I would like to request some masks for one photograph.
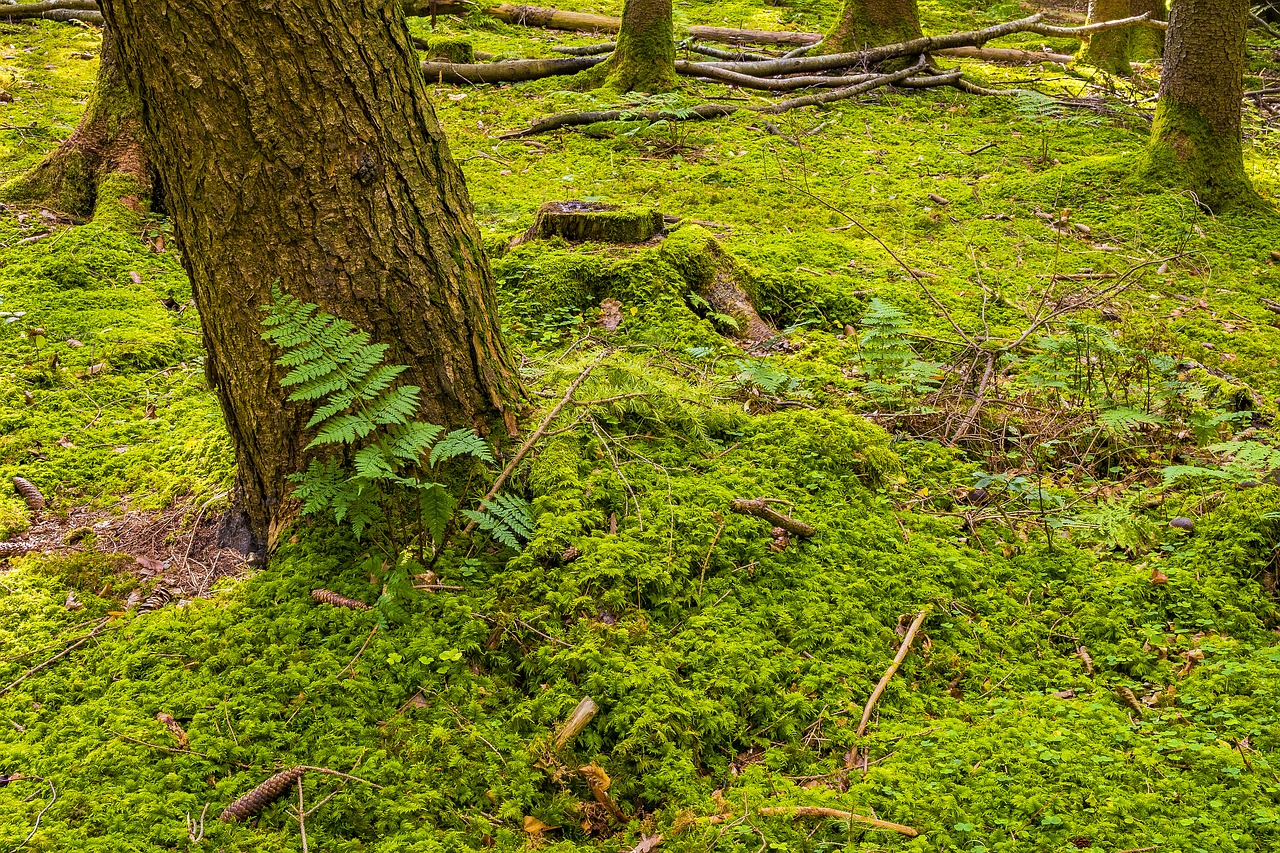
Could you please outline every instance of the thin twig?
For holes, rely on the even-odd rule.
[[[51,790],[52,795],[50,800],[38,814],[32,829],[23,841],[9,852],[14,853],[26,845],[34,836],[38,830],[40,822],[43,817],[56,801],[58,794],[52,780],[45,779]]]
[[[490,489],[481,500],[482,505],[493,499],[519,464],[571,400],[574,394],[592,372],[612,351],[604,348],[597,356],[571,383],[562,398],[552,409],[537,429],[528,437],[496,479]],[[464,536],[472,533],[478,524],[473,519],[462,532]]]
[[[874,708],[890,680],[905,659],[910,650],[916,633],[928,615],[930,610],[927,605],[915,617],[908,630],[893,661],[873,690],[866,704],[855,736],[859,738],[864,734]],[[852,769],[856,763],[858,750],[855,746],[850,752],[846,764],[846,769]]]
[[[80,646],[101,633],[101,629],[113,617],[106,617],[99,621],[98,625],[87,634],[77,640],[57,654],[28,670],[12,682],[0,689],[0,696],[4,695],[31,676],[61,659]]]

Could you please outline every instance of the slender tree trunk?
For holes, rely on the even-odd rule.
[[[79,125],[70,137],[29,171],[0,188],[0,197],[10,201],[34,203],[77,217],[128,224],[147,212],[154,180],[143,143],[140,102],[128,88],[112,31],[104,28],[96,82]]]
[[[1086,64],[1113,74],[1129,76],[1133,73],[1130,64],[1130,40],[1134,27],[1125,27],[1096,33],[1090,36],[1081,51],[1079,59]],[[1129,17],[1131,0],[1089,0],[1088,23],[1097,23]]]
[[[826,35],[820,51],[825,54],[854,52],[865,48],[905,42],[922,36],[916,0],[846,0],[834,27]]]
[[[1139,61],[1161,59],[1165,44],[1165,33],[1157,27],[1134,27],[1130,32],[1129,47],[1130,59]],[[1132,15],[1148,14],[1151,20],[1168,21],[1168,13],[1166,0],[1130,0],[1130,11]]]
[[[675,68],[675,50],[672,0],[625,0],[621,24],[613,55],[605,62],[582,74],[580,79],[584,88],[608,87],[619,91],[666,92],[678,88],[679,83]]]
[[[1140,164],[1140,174],[1162,182],[1172,182],[1196,192],[1201,202],[1216,212],[1239,204],[1256,204],[1258,200],[1244,172],[1241,130],[1241,112],[1248,0],[1175,0],[1171,10],[1158,103],[1149,145]]]
[[[423,415],[436,423],[485,428],[520,391],[500,337],[494,287],[463,180],[431,108],[398,0],[313,0],[307,3],[223,2],[219,0],[102,0],[103,12],[119,38],[121,54],[143,101],[142,117],[204,325],[208,377],[216,391],[234,444],[251,530],[270,547],[294,513],[285,478],[305,466],[307,409],[283,401],[272,349],[260,338],[260,306],[269,300],[271,284],[355,323],[389,346],[387,361],[409,365],[405,380],[421,386]]]

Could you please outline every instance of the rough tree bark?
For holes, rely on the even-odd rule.
[[[846,0],[839,17],[831,30],[827,33],[819,53],[828,54],[854,52],[866,48],[909,41],[922,36],[916,0]]]
[[[461,173],[453,161],[433,112],[398,0],[316,0],[306,3],[226,3],[221,0],[103,0],[103,13],[117,35],[124,64],[142,100],[142,118],[203,322],[208,376],[217,394],[236,450],[238,474],[252,531],[269,549],[294,512],[285,478],[305,466],[307,410],[283,401],[271,348],[260,338],[260,306],[269,300],[272,283],[358,325],[389,346],[387,360],[410,366],[403,378],[420,386],[423,415],[437,423],[485,428],[520,392],[501,340],[493,284]]]
[[[1165,44],[1165,32],[1155,27],[1143,26],[1130,29],[1129,47],[1130,59],[1139,61],[1161,59]],[[1168,13],[1166,0],[1130,0],[1130,12],[1134,15],[1148,14],[1151,20],[1168,21]]]
[[[81,121],[72,135],[31,170],[0,187],[0,197],[10,201],[38,204],[72,216],[128,224],[148,210],[154,180],[144,146],[139,99],[128,89],[112,31],[104,28],[97,77]]]
[[[1195,191],[1200,201],[1215,212],[1239,205],[1254,205],[1258,200],[1244,172],[1241,130],[1241,112],[1248,0],[1175,0],[1171,9],[1162,76],[1150,143],[1139,164],[1139,174],[1147,178],[1179,185]]]
[[[1130,40],[1134,27],[1104,31],[1092,34],[1084,45],[1079,56],[1081,62],[1112,74],[1127,76],[1132,74],[1130,63]],[[1130,17],[1130,0],[1090,0],[1088,10],[1088,20],[1090,24]]]
[[[653,93],[671,91],[677,88],[679,83],[675,70],[675,50],[672,0],[625,0],[621,25],[613,55],[605,62],[580,76],[584,88],[608,87],[623,92],[637,91]]]

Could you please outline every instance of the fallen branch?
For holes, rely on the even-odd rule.
[[[915,635],[928,615],[931,608],[926,606],[915,617],[908,630],[893,661],[873,690],[864,708],[855,736],[859,738],[864,734],[875,706],[891,679],[907,656],[913,643]],[[852,769],[856,766],[858,753],[856,745],[846,757],[846,769]]]
[[[1073,28],[1050,26],[1042,23],[1042,15],[1038,14],[1021,19],[996,25],[983,29],[935,36],[926,36],[905,42],[871,48],[857,52],[764,61],[735,63],[731,70],[755,76],[773,76],[796,73],[810,73],[848,68],[862,68],[876,65],[891,59],[936,53],[946,49],[965,47],[981,47],[991,40],[1019,33],[1029,32],[1048,36],[1086,38],[1091,34],[1103,30],[1151,23],[1145,15]]]
[[[430,61],[423,62],[421,67],[425,78],[428,82],[475,85],[482,84],[524,82],[554,76],[573,74],[590,68],[604,61],[606,56],[573,56],[560,59],[537,59],[517,60],[488,63],[454,63]]]
[[[847,811],[824,807],[800,806],[781,806],[758,808],[758,814],[766,816],[787,815],[802,818],[832,818],[852,821],[883,829],[894,831],[909,837],[915,837],[919,834],[917,830],[911,827]]]
[[[658,110],[636,110],[632,109],[568,113],[538,119],[527,128],[502,134],[500,138],[515,138],[543,133],[564,127],[585,125],[606,121],[672,121],[705,120],[727,116],[739,111],[748,111],[766,114],[779,114],[793,109],[851,98],[884,86],[902,82],[925,68],[922,63],[891,74],[873,76],[864,82],[812,95],[789,99],[766,105],[746,105],[704,104],[689,108]],[[920,85],[944,85],[959,79],[959,73],[954,71],[954,79],[947,76],[931,77]]]
[[[536,430],[528,437],[496,479],[490,489],[481,500],[482,505],[494,498],[518,465],[547,430],[565,407],[569,404],[574,394],[597,366],[612,352],[608,349],[604,349],[597,356],[570,384],[561,400],[556,404]],[[463,531],[463,535],[468,535],[474,531],[477,522],[472,520]]]
[[[816,529],[810,525],[796,520],[773,509],[770,505],[770,499],[761,498],[759,499],[734,499],[731,503],[730,507],[733,512],[755,516],[769,522],[772,526],[782,528],[793,535],[804,538],[812,537],[816,533]]]
[[[0,19],[5,19],[10,21],[37,18],[58,21],[79,20],[88,23],[101,24],[103,19],[96,0],[48,0],[44,2],[15,4],[6,6],[0,6]]]
[[[565,46],[561,45],[551,47],[552,51],[572,56],[593,56],[610,53],[616,48],[616,42],[605,42],[596,44],[583,46]]]
[[[991,48],[962,46],[933,51],[937,55],[958,58],[968,58],[988,62],[1021,64],[1028,63],[1051,62],[1065,64],[1075,61],[1076,56],[1042,51],[1033,51],[1005,48]]]

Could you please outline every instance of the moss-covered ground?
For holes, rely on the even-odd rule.
[[[775,133],[751,115],[695,125],[615,125],[515,142],[496,137],[541,115],[605,102],[553,79],[514,87],[434,88],[438,113],[464,169],[499,280],[506,327],[536,402],[558,397],[604,342],[615,350],[580,390],[576,405],[512,485],[538,510],[537,532],[524,550],[441,561],[441,590],[411,600],[409,621],[377,632],[375,614],[315,605],[307,593],[320,585],[371,602],[378,594],[347,534],[309,523],[259,573],[220,582],[210,597],[140,615],[124,610],[121,558],[91,550],[0,562],[0,851],[300,850],[303,842],[287,796],[242,825],[216,822],[219,811],[275,771],[298,764],[335,768],[382,787],[310,773],[304,781],[309,849],[329,851],[562,850],[1269,851],[1280,848],[1280,660],[1276,587],[1280,500],[1273,446],[1280,316],[1265,306],[1280,286],[1280,219],[1267,211],[1212,217],[1177,190],[1139,185],[1128,176],[1150,127],[1143,113],[1114,101],[1107,112],[1059,109],[1045,97],[977,98],[944,90],[896,93],[781,116]],[[35,480],[58,513],[201,505],[229,488],[232,460],[215,399],[203,384],[199,325],[165,220],[129,231],[48,222],[38,210],[5,209],[0,226],[0,538],[21,531],[29,514],[6,484],[16,474]],[[40,22],[1,28],[0,173],[18,174],[71,132],[93,79],[94,30]],[[535,241],[504,252],[542,203],[566,198],[655,207],[686,220],[662,243],[632,250]],[[746,354],[696,298],[708,232],[736,259],[750,296],[790,343]],[[677,4],[677,23],[825,30],[834,2]],[[469,37],[482,52],[529,57],[597,39],[443,17],[438,34]],[[945,442],[973,401],[959,389],[975,351],[955,346],[962,331],[998,360],[970,442]],[[1264,199],[1280,195],[1280,156],[1269,128],[1247,107],[1246,169]],[[1021,7],[922,1],[926,33],[1015,18]],[[818,533],[776,543],[766,522],[728,511],[733,497],[774,497]],[[970,65],[988,82],[1046,78],[1044,93],[1083,96],[1091,72]],[[916,827],[915,839],[842,821],[761,814],[761,808],[803,805],[843,809]],[[929,609],[923,629],[859,738],[858,720],[913,614]],[[584,695],[602,709],[566,751],[550,749],[551,735]],[[577,766],[603,767],[625,823],[596,806]],[[671,103],[749,94],[690,83]],[[1081,300],[1013,347],[1035,315]],[[181,749],[156,713],[170,713],[191,737]],[[621,4],[571,0],[561,7],[618,14]],[[603,299],[622,320],[614,332],[598,325]],[[1155,68],[1141,68],[1135,86],[1154,92]],[[100,623],[100,633],[29,675]],[[844,755],[856,746],[866,762],[844,774]],[[1270,68],[1271,51],[1258,44],[1253,72]]]

